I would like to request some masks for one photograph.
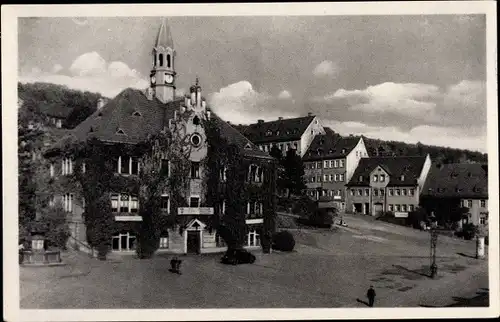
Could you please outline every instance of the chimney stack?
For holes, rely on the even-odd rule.
[[[258,124],[260,124],[264,123],[264,120],[260,119],[258,120]]]
[[[308,112],[307,116],[308,114],[308,116],[312,116],[312,112]]]
[[[283,120],[283,117],[279,116],[281,117],[278,117],[278,120]]]
[[[106,98],[100,97],[97,102],[97,110],[100,110],[103,106],[107,104],[107,100],[105,99]],[[147,89],[147,95],[149,99],[150,95],[152,98],[152,92],[151,94],[152,89],[150,88]]]

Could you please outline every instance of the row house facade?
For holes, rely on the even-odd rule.
[[[203,166],[202,160],[207,156],[208,148],[207,138],[203,124],[203,120],[212,120],[220,130],[220,135],[240,150],[249,165],[247,173],[247,184],[261,186],[266,178],[273,175],[264,173],[264,163],[275,162],[269,154],[262,151],[237,130],[211,112],[201,94],[201,88],[198,83],[190,87],[190,95],[175,97],[175,52],[169,26],[164,20],[158,32],[152,54],[153,67],[150,76],[151,85],[145,91],[126,89],[103,105],[92,115],[71,131],[71,136],[78,141],[84,142],[91,138],[109,145],[109,148],[118,151],[134,151],[122,148],[133,146],[166,129],[170,129],[188,145],[190,166],[188,175],[189,189],[184,197],[188,207],[173,209],[170,191],[166,190],[161,196],[161,215],[169,217],[176,209],[176,215],[185,218],[182,233],[170,226],[161,227],[160,250],[176,253],[204,253],[225,250],[225,245],[215,229],[209,229],[209,223],[213,216],[222,216],[225,212],[225,200],[214,208],[202,207],[206,193],[202,183],[207,173]],[[61,204],[68,215],[71,231],[70,243],[81,245],[88,247],[83,217],[85,206],[85,202],[80,191],[65,178],[73,175],[79,160],[64,156],[64,139],[51,147],[45,154],[48,161],[47,174],[54,186],[59,186],[48,199],[49,205]],[[112,216],[114,220],[111,244],[114,252],[134,252],[137,245],[137,228],[142,219],[139,215],[139,197],[128,192],[116,190],[109,194]],[[264,200],[247,200],[245,209],[241,210],[245,217],[247,232],[246,247],[260,247],[260,237],[266,211]],[[141,156],[133,153],[117,152],[117,157],[111,161],[114,175],[133,178],[141,172]],[[165,157],[161,163],[160,174],[167,177],[171,175],[172,162]],[[221,185],[227,179],[225,171],[221,171],[220,178]],[[81,162],[79,169],[83,172],[88,168]],[[161,148],[168,151],[169,146]]]
[[[408,213],[416,209],[419,205],[424,183],[425,183],[431,167],[431,160],[429,155],[424,157],[420,156],[410,157],[380,157],[362,158],[359,163],[354,173],[346,186],[347,190],[347,211],[375,216],[384,212],[393,212],[396,217],[407,217]]]
[[[319,201],[320,207],[334,207],[340,210],[344,210],[346,206],[346,193],[345,186],[353,174],[361,158],[368,156],[366,148],[363,139],[359,137],[340,137],[327,127],[324,134],[316,136],[310,146],[303,158],[305,173],[305,178],[307,189],[307,195],[311,198]]]
[[[487,227],[488,223],[488,164],[454,163],[456,164],[438,164],[432,167],[430,173],[423,190],[422,199],[422,205],[429,213],[433,212],[437,217],[453,208],[463,207],[467,208],[467,212],[466,217],[458,224],[471,223],[480,227]]]
[[[280,116],[278,120],[268,122],[264,122],[264,120],[260,120],[256,123],[248,125],[240,125],[236,128],[242,132],[247,138],[259,147],[263,152],[270,152],[275,145],[285,155],[288,150],[293,150],[302,157],[305,153],[316,135],[325,133],[324,128],[319,118],[310,113],[306,116],[296,118],[284,119]]]

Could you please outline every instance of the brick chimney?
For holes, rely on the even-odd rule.
[[[260,119],[258,120],[258,124],[260,124],[264,123],[264,120]]]
[[[283,117],[279,116],[281,117],[278,117],[278,120],[283,120]]]
[[[307,116],[312,116],[312,112],[308,112]]]

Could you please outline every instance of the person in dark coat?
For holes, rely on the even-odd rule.
[[[370,287],[367,292],[367,297],[369,301],[369,306],[372,307],[373,307],[376,294],[374,288],[373,290],[373,286],[370,286]]]
[[[178,258],[174,256],[172,260],[170,261],[171,265],[171,271],[178,274],[181,274],[180,269],[180,265],[182,261],[178,259]]]

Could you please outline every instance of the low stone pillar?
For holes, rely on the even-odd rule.
[[[476,258],[479,259],[484,259],[485,255],[485,238],[484,236],[480,236],[476,238]]]

